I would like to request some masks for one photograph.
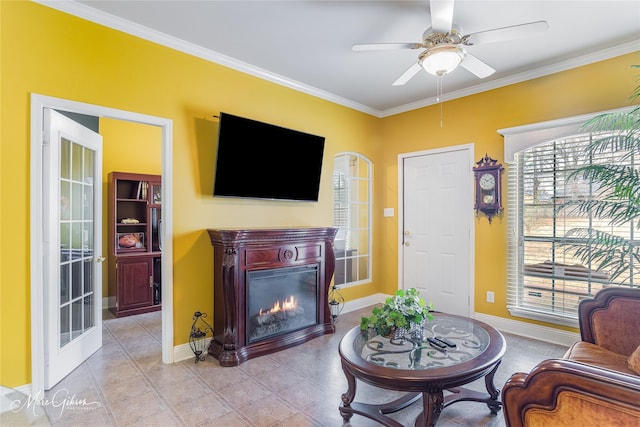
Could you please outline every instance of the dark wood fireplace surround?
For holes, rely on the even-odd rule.
[[[217,358],[221,366],[236,366],[250,358],[271,353],[306,342],[318,336],[335,332],[335,328],[332,322],[328,301],[328,291],[335,267],[333,244],[337,228],[289,228],[285,229],[208,229],[214,253],[214,335],[207,352]],[[246,325],[246,280],[248,271],[308,265],[318,265],[318,294],[317,321],[315,325],[249,344]]]

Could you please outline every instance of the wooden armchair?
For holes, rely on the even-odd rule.
[[[508,427],[532,426],[538,427],[557,426],[614,426],[640,426],[640,375],[629,366],[629,357],[640,345],[640,289],[612,287],[604,289],[591,298],[582,301],[579,306],[579,320],[581,339],[568,350],[563,359],[551,359],[541,362],[529,373],[516,373],[507,382],[502,391],[503,412]]]

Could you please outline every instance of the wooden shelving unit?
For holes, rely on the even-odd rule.
[[[162,253],[161,228],[162,209],[161,190],[161,177],[157,175],[140,174],[124,172],[110,172],[108,187],[109,200],[109,295],[115,295],[117,305],[110,309],[116,317],[120,317],[154,311],[161,309],[161,275],[160,266]]]

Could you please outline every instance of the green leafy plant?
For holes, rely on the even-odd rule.
[[[433,320],[433,315],[429,312],[433,310],[433,303],[427,304],[424,299],[420,297],[418,290],[414,288],[404,290],[397,290],[394,296],[387,298],[384,305],[374,307],[370,316],[361,318],[360,329],[364,331],[372,328],[376,330],[378,334],[385,336],[388,335],[397,328],[403,328],[408,329],[413,325],[420,324],[425,320]]]
[[[603,196],[597,199],[576,200],[565,203],[561,208],[584,214],[590,214],[595,218],[608,220],[609,225],[616,226],[629,223],[635,232],[626,236],[618,235],[588,227],[570,229],[566,235],[564,246],[584,263],[602,271],[608,271],[612,282],[622,276],[622,282],[633,280],[633,271],[628,277],[631,267],[640,265],[640,241],[637,237],[640,232],[640,171],[638,163],[634,164],[640,156],[640,91],[639,85],[630,98],[636,106],[627,112],[617,112],[607,113],[597,116],[585,123],[583,127],[585,131],[605,136],[594,138],[584,149],[587,157],[595,157],[599,154],[607,152],[625,153],[622,158],[625,164],[590,164],[579,167],[567,178],[571,179],[580,178],[598,185]]]

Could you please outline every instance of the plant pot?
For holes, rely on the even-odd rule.
[[[424,321],[420,323],[412,323],[409,328],[404,328],[392,327],[390,332],[386,335],[378,334],[390,339],[400,340],[405,339],[422,339],[424,332],[423,334]]]

